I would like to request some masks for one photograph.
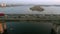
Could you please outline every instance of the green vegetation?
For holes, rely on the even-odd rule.
[[[42,7],[38,6],[33,6],[35,7],[31,7],[30,10],[35,11],[44,11],[44,9]]]

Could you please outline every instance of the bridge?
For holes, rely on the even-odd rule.
[[[6,20],[4,21],[29,21],[42,23],[52,23],[53,27],[53,28],[57,33],[58,31],[58,29],[60,25],[60,15],[55,14],[57,15],[53,14],[5,14],[5,16],[0,16],[0,20],[2,21]]]
[[[40,21],[49,22],[53,23],[52,22],[60,24],[59,21],[60,23],[60,15],[50,14],[5,14],[5,16],[0,16],[0,20],[13,21],[24,21],[22,20],[27,21]]]

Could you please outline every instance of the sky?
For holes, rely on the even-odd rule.
[[[0,0],[0,3],[14,3],[12,4],[16,3],[25,4],[60,4],[60,0]]]

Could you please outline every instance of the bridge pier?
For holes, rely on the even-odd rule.
[[[7,31],[6,23],[2,22],[0,22],[0,34],[4,33],[5,31],[6,29]]]
[[[56,24],[54,24],[53,22],[52,27],[54,30],[56,34],[58,34],[59,27],[60,25]]]

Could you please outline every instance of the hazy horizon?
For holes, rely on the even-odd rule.
[[[60,5],[60,0],[0,0],[0,3],[4,3],[11,4],[18,4],[16,3],[23,4],[39,4],[50,5],[55,5],[53,4],[58,5]]]

